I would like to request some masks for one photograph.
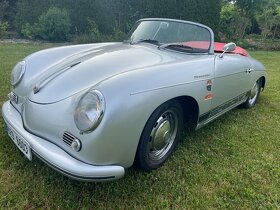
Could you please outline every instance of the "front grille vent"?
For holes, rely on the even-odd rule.
[[[16,105],[18,102],[18,97],[15,93],[11,92],[10,97],[11,102],[15,103]]]
[[[66,144],[71,147],[71,145],[76,138],[75,136],[74,136],[68,132],[64,132],[63,137],[63,142]]]

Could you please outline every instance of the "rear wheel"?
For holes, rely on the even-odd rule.
[[[261,87],[261,79],[260,79],[256,81],[251,90],[249,96],[246,101],[243,105],[245,108],[250,108],[254,106],[257,102],[260,95]]]
[[[141,136],[138,147],[135,159],[136,166],[141,169],[146,171],[150,171],[158,168],[170,157],[176,146],[182,133],[183,121],[183,111],[181,105],[176,101],[170,101],[163,104],[156,109],[151,116],[146,124]]]

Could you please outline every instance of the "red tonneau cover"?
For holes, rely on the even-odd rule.
[[[195,48],[206,49],[210,49],[209,48],[210,43],[205,41],[192,41],[190,42],[185,42],[182,44]],[[214,42],[214,52],[217,53],[221,53],[223,52],[223,48],[226,43]],[[237,46],[235,50],[232,52],[229,53],[239,54],[243,56],[249,56],[249,53],[244,49],[238,46]]]
[[[214,50],[216,53],[220,53],[223,52],[223,48],[226,43],[224,43],[214,42]],[[245,56],[247,56],[248,58],[249,54],[245,49],[244,49],[238,46],[237,46],[235,50],[232,52],[230,53],[239,54]]]

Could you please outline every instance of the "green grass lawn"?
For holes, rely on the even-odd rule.
[[[95,209],[99,208],[120,209],[280,209],[280,67],[280,52],[251,52],[252,56],[263,62],[267,68],[270,78],[257,106],[249,110],[238,108],[231,111],[212,123],[198,131],[190,134],[186,134],[185,140],[180,143],[178,148],[170,160],[160,169],[151,173],[145,173],[132,168],[128,169],[124,178],[115,182],[95,183],[87,183],[71,180],[59,174],[36,158],[31,162],[22,156],[17,148],[5,133],[3,127],[3,119],[0,120],[0,209]],[[5,101],[10,90],[10,73],[13,66],[28,54],[52,46],[47,44],[36,45],[32,44],[0,44],[0,106]]]

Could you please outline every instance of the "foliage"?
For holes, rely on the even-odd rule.
[[[271,0],[237,0],[236,3],[236,4],[242,11],[244,15],[252,20],[256,14],[260,11],[267,2]]]
[[[7,30],[9,25],[8,22],[4,22],[0,21],[0,38],[2,38],[6,36]]]
[[[16,9],[17,7],[14,23],[15,28],[20,35],[21,33],[21,31],[24,25],[28,23],[33,26],[37,21],[38,23],[38,18],[45,12],[47,11],[50,6],[49,1],[50,0],[39,0],[41,1],[35,0],[18,0],[16,4]]]
[[[90,26],[87,32],[80,35],[77,35],[73,37],[72,41],[75,43],[86,43],[105,42],[114,42],[118,41],[120,42],[124,40],[126,36],[126,34],[118,28],[114,29],[114,31],[112,35],[107,35],[100,33],[99,28],[98,30],[97,25],[93,24],[91,28]]]
[[[4,17],[7,11],[7,10],[9,3],[7,0],[0,0],[0,21],[3,20]]]
[[[101,34],[99,30],[98,26],[95,21],[94,21],[90,19],[88,19],[88,33],[91,38],[93,42],[99,42],[101,37]]]
[[[234,41],[241,39],[247,34],[261,34],[264,39],[270,38],[274,39],[280,38],[280,0],[178,0],[143,0],[139,1],[135,0],[55,0],[0,0],[0,20],[9,22],[9,30],[15,30],[21,35],[28,38],[41,38],[51,40],[57,40],[71,38],[77,40],[85,40],[81,42],[113,40],[120,40],[131,28],[137,19],[155,17],[173,18],[193,21],[202,23],[209,26],[213,29],[217,39],[219,39],[218,34],[220,34],[222,39]],[[39,18],[48,12],[49,8],[59,8],[63,11],[67,11],[71,25],[67,36],[49,38],[51,31],[40,31],[41,27],[43,23],[39,24]],[[89,31],[92,26],[88,20],[94,21],[100,34],[95,34]],[[44,24],[48,21],[45,19]],[[43,34],[47,32],[49,35]]]
[[[146,17],[159,17],[183,19],[200,22],[210,26],[217,32],[219,27],[219,22],[220,0],[146,0],[141,1],[131,0],[64,0],[39,0],[17,0],[17,8],[15,22],[15,26],[18,32],[21,33],[28,34],[27,37],[31,37],[29,32],[30,27],[26,27],[28,22],[33,27],[42,13],[45,13],[51,7],[63,8],[68,12],[71,23],[71,35],[76,37],[78,36],[82,36],[91,38],[88,30],[91,26],[88,19],[92,20],[95,22],[102,37],[120,38],[131,29],[136,20]]]
[[[22,34],[24,38],[32,39],[36,37],[35,36],[39,33],[38,24],[31,25],[30,23],[27,23],[23,25],[21,29],[21,34]]]
[[[81,35],[79,35],[74,38],[74,42],[79,43],[93,43],[98,42],[106,40],[105,39],[104,35],[101,34],[99,30],[98,26],[95,21],[88,18],[87,20],[88,24],[88,27],[86,33],[84,33]]]
[[[187,133],[172,157],[162,168],[151,173],[145,173],[132,168],[128,169],[124,178],[118,181],[105,183],[84,183],[69,179],[58,173],[34,156],[32,163],[22,156],[15,145],[4,131],[4,120],[0,116],[0,209],[280,209],[279,197],[280,193],[280,143],[279,139],[280,127],[280,99],[279,95],[280,85],[280,75],[279,62],[280,52],[252,52],[252,56],[263,62],[267,69],[270,77],[265,90],[261,94],[260,100],[256,107],[250,110],[236,108],[205,127],[191,134]],[[10,90],[10,73],[13,66],[30,53],[51,46],[43,44],[0,44],[1,78],[0,107],[7,98],[7,94]]]
[[[261,29],[261,33],[264,39],[270,38],[274,39],[276,38],[280,38],[280,6],[276,7],[273,6],[275,5],[268,5],[265,9],[264,7],[263,12],[257,15],[257,21]]]
[[[39,18],[37,22],[35,22],[32,26],[30,23],[26,23],[22,26],[21,30],[21,34],[25,37],[30,39],[35,38],[39,38],[52,41],[63,41],[68,39],[70,33],[70,29],[71,25],[69,16],[66,10],[62,10],[58,8],[52,7],[46,12],[42,14]]]
[[[219,23],[220,15],[219,17],[220,7],[220,0],[169,0],[145,0],[141,1],[132,1],[128,8],[132,11],[130,12],[130,16],[134,18],[133,22],[134,21],[140,18],[151,17],[156,17],[171,18],[187,20],[199,22],[205,24],[209,26],[217,33],[219,28]]]
[[[274,40],[268,39],[264,40],[261,35],[256,36],[257,35],[251,36],[250,36],[244,40],[246,42],[245,45],[240,45],[246,48],[245,49],[259,50],[272,51],[280,51],[280,39],[276,39]],[[243,44],[242,42],[241,44]]]
[[[67,39],[69,35],[71,25],[69,15],[67,11],[66,10],[62,10],[58,8],[54,7],[51,7],[47,12],[42,14],[39,18],[38,24],[39,30],[39,35],[44,39],[53,41],[66,40],[68,40]]]
[[[244,38],[246,31],[251,25],[250,19],[243,15],[240,8],[237,5],[233,4],[227,4],[222,7],[221,12],[221,26],[222,36],[225,36],[226,40],[237,41]]]
[[[256,34],[261,34],[264,39],[270,38],[274,39],[276,38],[280,38],[280,4],[279,0],[237,0],[233,1],[223,0],[223,6],[221,12],[221,31],[225,33],[224,36],[228,39],[235,40],[239,40],[243,38],[245,34],[255,33]],[[226,30],[231,29],[233,30]]]
[[[116,41],[121,41],[125,40],[126,36],[126,35],[121,29],[116,27],[117,28],[114,28],[113,36],[113,40]]]

